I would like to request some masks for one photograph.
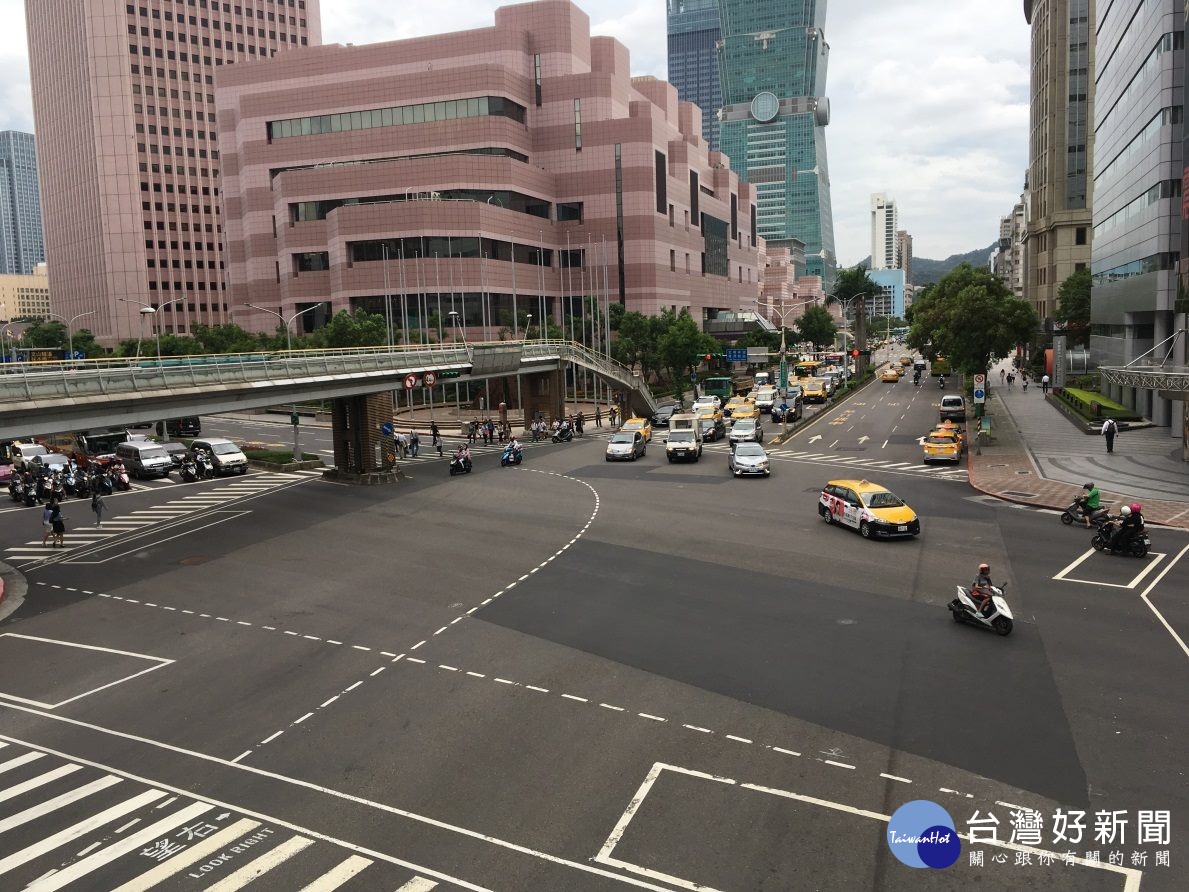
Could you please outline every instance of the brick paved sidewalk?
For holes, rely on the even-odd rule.
[[[1044,478],[1033,461],[1010,413],[1002,400],[1000,389],[994,389],[988,395],[987,411],[992,421],[993,444],[983,444],[981,456],[973,444],[975,427],[973,419],[970,424],[972,446],[968,454],[968,474],[971,485],[981,492],[1016,503],[1059,509],[1067,507],[1081,492],[1080,486]],[[1145,521],[1189,530],[1189,503],[1181,501],[1142,499]],[[1115,510],[1118,505],[1136,500],[1134,496],[1123,492],[1102,490],[1102,503]]]

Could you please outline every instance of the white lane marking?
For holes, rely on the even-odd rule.
[[[838,762],[833,760],[827,759],[828,760],[823,760],[825,763],[833,766],[851,770],[855,770],[855,766],[845,763]]]
[[[429,892],[437,886],[437,883],[431,881],[421,877],[415,877],[400,887],[396,892]]]
[[[777,752],[788,755],[795,756],[801,756],[800,752],[793,751],[776,746],[772,746],[771,749]]]
[[[664,722],[668,721],[665,718],[645,713],[640,712],[636,714],[642,718],[653,721],[660,722]]]
[[[564,693],[560,695],[564,698],[588,704],[589,700],[585,698],[569,694]]]
[[[697,726],[687,724],[683,724],[683,727],[701,733],[711,734],[714,732],[712,730]]]
[[[1189,549],[1187,544],[1165,567],[1163,571],[1151,582],[1141,595],[1141,599],[1149,608],[1180,647],[1189,658],[1189,646],[1171,626],[1160,611],[1155,607],[1149,599],[1150,594],[1168,572],[1176,565]]]
[[[881,772],[880,776],[887,779],[903,783],[910,784],[913,782],[909,779]]]
[[[72,763],[58,767],[18,784],[0,791],[0,802],[2,802],[44,785],[79,770],[81,766]]]
[[[202,840],[175,856],[117,888],[112,892],[146,892],[185,869],[215,853],[244,835],[260,826],[259,822],[246,818],[242,818],[217,833]]]
[[[725,737],[728,739],[734,740],[738,742],[749,744],[753,743],[753,741],[749,739],[730,734],[726,734]]]
[[[42,758],[44,754],[37,752],[29,752],[20,756],[2,763],[0,763],[0,773],[6,772]]]
[[[219,882],[209,887],[206,892],[235,892],[286,861],[313,843],[308,837],[294,836],[245,865]]]
[[[303,888],[300,892],[331,892],[344,884],[350,879],[357,875],[374,862],[359,855],[352,855]],[[437,884],[431,881],[428,889],[434,888]]]

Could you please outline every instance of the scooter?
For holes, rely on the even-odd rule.
[[[1142,529],[1126,543],[1117,547],[1112,547],[1110,543],[1119,527],[1119,518],[1109,517],[1100,525],[1091,542],[1093,548],[1098,551],[1104,551],[1113,555],[1123,555],[1142,558],[1146,556],[1151,547],[1151,543],[1146,529]]]
[[[469,474],[472,469],[472,464],[471,459],[464,457],[460,459],[456,456],[451,458],[449,469],[450,476],[454,476],[457,474]]]
[[[509,465],[521,465],[523,456],[522,449],[517,445],[514,449],[511,444],[507,444],[502,452],[500,461],[501,467],[505,467]]]
[[[19,503],[24,500],[24,485],[19,475],[13,474],[8,486],[10,497],[13,502]]]
[[[195,459],[195,464],[199,479],[214,479],[214,472],[213,463],[204,450],[198,450]]]
[[[966,588],[962,586],[956,586],[957,596],[947,605],[955,623],[966,623],[991,629],[1001,636],[1009,636],[1013,627],[1013,615],[1003,593],[1006,583],[1001,587],[991,586],[990,613],[985,613],[979,609]]]
[[[1084,502],[1083,498],[1078,498],[1061,513],[1060,518],[1063,525],[1070,525],[1074,523],[1080,523],[1085,515]],[[1090,514],[1089,520],[1095,527],[1099,527],[1109,519],[1109,509],[1100,506]]]
[[[182,460],[180,468],[180,477],[183,482],[195,482],[199,480],[200,476],[198,468],[194,460],[188,457]]]
[[[938,381],[939,385],[939,389],[945,390],[945,376],[939,376]]]
[[[122,464],[118,464],[112,470],[114,478],[114,484],[116,488],[122,491],[126,491],[131,489],[129,476],[125,468]]]
[[[573,433],[572,429],[567,427],[554,432],[551,439],[553,443],[571,442],[573,438]]]

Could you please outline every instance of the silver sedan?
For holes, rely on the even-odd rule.
[[[758,443],[762,442],[764,435],[763,429],[755,419],[740,419],[733,424],[728,436],[729,443],[733,445],[744,442],[753,442]]]
[[[728,468],[734,476],[755,475],[766,477],[770,476],[770,465],[769,458],[762,446],[753,442],[744,442],[739,444],[728,454]]]

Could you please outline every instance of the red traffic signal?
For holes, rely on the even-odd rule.
[[[853,358],[857,358],[860,356],[860,352],[857,348],[850,350],[850,356]]]
[[[708,353],[709,354],[705,354],[704,359],[706,362],[710,362],[713,358],[713,355]]]

